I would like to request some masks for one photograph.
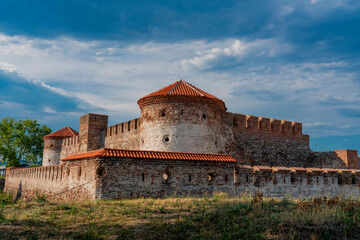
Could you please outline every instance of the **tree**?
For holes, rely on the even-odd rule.
[[[7,167],[13,166],[16,167],[20,166],[21,162],[30,164],[35,163],[39,163],[42,161],[43,141],[43,137],[51,132],[51,129],[45,125],[41,125],[35,120],[31,119],[21,120],[17,120],[13,118],[9,117],[5,117],[0,120],[0,160],[2,164],[5,163]]]

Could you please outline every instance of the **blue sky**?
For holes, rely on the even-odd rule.
[[[351,149],[360,150],[360,27],[360,2],[343,0],[201,1],[88,1],[12,0],[0,2],[0,117],[11,116],[18,118],[34,118],[56,130],[68,125],[78,130],[80,116],[89,112],[109,114],[111,124],[139,117],[139,109],[135,101],[146,94],[169,84],[179,79],[183,79],[217,96],[225,101],[230,112],[234,112],[304,122],[304,133],[310,134],[311,146],[314,150]]]

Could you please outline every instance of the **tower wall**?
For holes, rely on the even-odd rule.
[[[220,133],[223,113],[221,109],[215,106],[198,103],[160,103],[142,106],[141,113],[140,138],[140,150],[168,151],[179,152],[206,153],[218,153],[221,148],[221,142]]]
[[[49,138],[44,138],[44,142],[43,161],[42,166],[50,166],[59,165],[60,163],[61,148],[62,144],[63,138],[53,137],[47,137]]]
[[[85,152],[98,149],[104,147],[105,137],[105,132],[107,128],[108,120],[108,116],[104,115],[94,114],[90,113],[80,117],[80,129],[79,136],[80,148],[80,152]]]

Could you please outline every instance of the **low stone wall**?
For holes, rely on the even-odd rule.
[[[278,197],[283,197],[287,195],[291,197],[296,197],[303,198],[308,197],[344,195],[345,196],[360,196],[360,170],[338,169],[301,168],[272,167],[240,165],[235,168],[235,184],[236,194],[241,194],[245,192],[251,193],[262,192],[265,196]]]
[[[44,196],[48,199],[57,201],[72,200],[95,200],[96,192],[96,161],[85,161],[80,160],[76,161],[70,161],[62,165],[42,167],[24,169],[22,168],[8,170],[6,176],[6,180],[4,192],[11,193],[15,199],[23,198],[28,199],[34,198],[37,194]]]

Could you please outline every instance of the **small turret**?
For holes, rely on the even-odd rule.
[[[78,136],[79,134],[78,132],[69,127],[65,127],[65,128],[59,130],[43,137],[44,143],[43,159],[43,163],[42,166],[48,166],[59,165],[60,163],[61,148],[63,140],[64,139],[70,137]]]

